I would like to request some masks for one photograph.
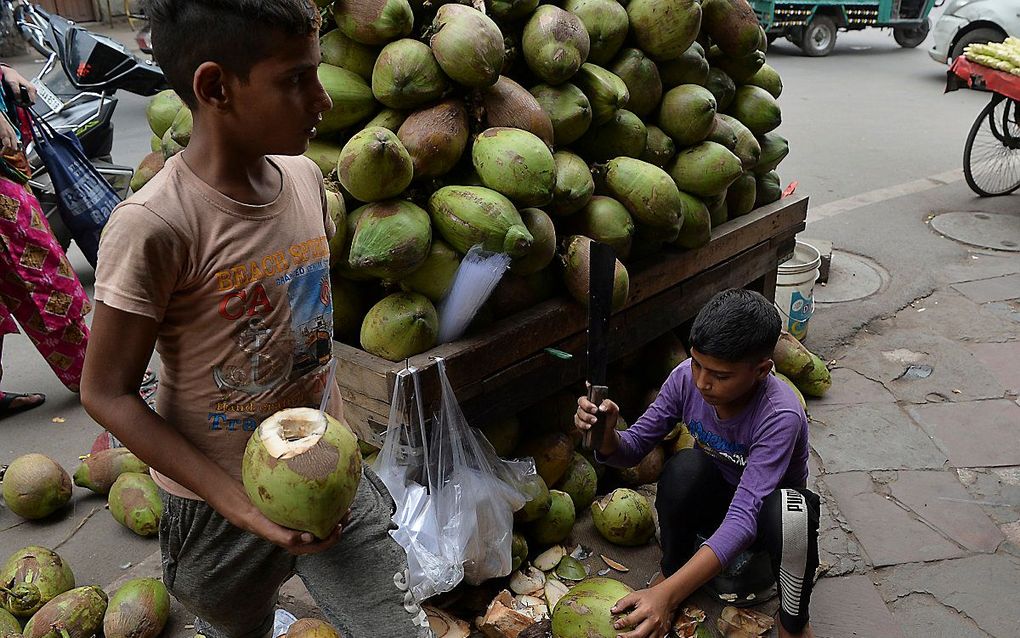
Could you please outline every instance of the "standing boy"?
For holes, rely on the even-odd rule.
[[[331,101],[317,78],[319,13],[309,0],[151,0],[148,5],[155,56],[172,86],[195,116],[189,146],[113,214],[101,242],[96,287],[97,306],[81,395],[89,413],[149,465],[165,499],[160,538],[166,587],[198,618],[196,631],[210,638],[264,637],[271,631],[279,588],[293,573],[301,577],[323,612],[345,638],[405,638],[431,635],[426,618],[407,590],[406,554],[389,535],[393,503],[379,479],[367,467],[347,520],[324,540],[270,522],[249,502],[239,478],[246,443],[262,419],[285,407],[318,406],[326,383],[330,344],[317,327],[332,324],[328,239],[334,229],[326,211],[321,172],[311,161],[301,157]],[[162,382],[154,414],[138,396],[138,386],[154,347],[160,352]],[[334,386],[329,412],[340,416],[339,393]]]
[[[770,373],[773,366],[771,356],[781,332],[781,319],[772,304],[758,293],[733,288],[715,295],[697,315],[690,334],[691,357],[672,372],[652,405],[627,431],[615,431],[619,407],[608,399],[598,407],[581,396],[574,424],[583,431],[591,427],[600,412],[606,417],[604,440],[596,442],[598,459],[618,467],[633,467],[680,422],[685,422],[697,445],[681,451],[667,462],[658,483],[656,501],[662,550],[662,581],[619,600],[613,613],[629,612],[616,624],[622,638],[662,638],[669,631],[674,610],[690,595],[713,578],[747,547],[768,551],[780,594],[779,631],[780,638],[814,638],[807,618],[810,596],[818,561],[817,538],[819,498],[805,487],[808,474],[808,424],[795,392]],[[696,534],[707,534],[708,540],[698,548]]]

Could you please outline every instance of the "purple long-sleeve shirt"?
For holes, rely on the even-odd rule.
[[[727,482],[737,487],[723,523],[706,542],[724,566],[756,539],[758,517],[764,498],[778,488],[805,487],[808,474],[808,426],[806,416],[795,393],[782,381],[771,375],[758,388],[754,397],[739,416],[725,420],[718,418],[714,407],[705,402],[695,385],[688,360],[673,370],[654,402],[638,420],[620,435],[620,447],[604,462],[617,467],[633,467],[681,421],[685,423],[700,448],[712,457]]]

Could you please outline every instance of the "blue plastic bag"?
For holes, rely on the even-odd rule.
[[[86,157],[79,141],[73,133],[63,134],[58,132],[44,119],[33,113],[31,120],[36,151],[46,168],[56,195],[58,210],[64,223],[89,263],[96,268],[100,235],[113,210],[121,201],[117,193]]]

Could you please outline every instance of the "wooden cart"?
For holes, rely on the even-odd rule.
[[[433,357],[444,357],[449,378],[468,420],[475,426],[493,418],[512,414],[584,378],[587,318],[585,308],[567,297],[553,299],[501,320],[485,330],[396,364],[345,344],[334,342],[334,353],[338,361],[337,378],[345,404],[345,415],[357,430],[372,432],[379,446],[388,421],[391,393],[397,372],[409,364],[422,371],[423,395],[430,401],[439,402],[439,387]],[[661,253],[628,266],[631,292],[625,307],[613,315],[610,324],[610,361],[619,359],[693,318],[701,306],[716,292],[731,287],[750,288],[774,299],[778,265],[793,254],[796,234],[804,228],[809,198],[793,195],[714,228],[711,244],[695,250]],[[569,360],[551,355],[547,347],[571,354]]]

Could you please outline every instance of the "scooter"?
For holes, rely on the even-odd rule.
[[[20,3],[15,7],[18,27],[32,46],[48,58],[42,69],[31,81],[36,88],[38,99],[33,111],[60,133],[75,133],[87,158],[107,180],[122,199],[127,197],[133,168],[113,163],[111,152],[113,144],[113,114],[117,104],[116,91],[123,90],[143,96],[151,96],[168,87],[165,77],[157,65],[149,60],[140,60],[119,43],[105,36],[94,33],[60,16],[48,13],[37,5]],[[30,183],[57,238],[66,249],[72,238],[57,210],[57,200],[44,165],[30,142],[26,148],[33,175]]]

